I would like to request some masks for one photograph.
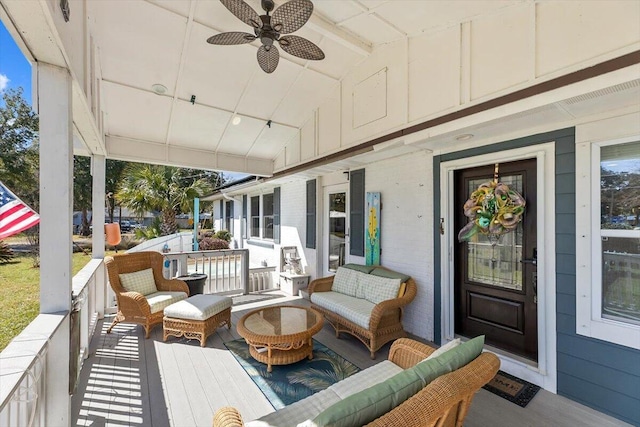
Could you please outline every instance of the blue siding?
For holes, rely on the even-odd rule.
[[[640,351],[576,334],[576,298],[575,217],[575,130],[571,128],[467,150],[434,157],[434,215],[435,219],[441,218],[440,201],[440,164],[447,161],[526,146],[555,141],[556,187],[556,249],[557,347],[558,393],[581,403],[640,427]],[[435,342],[440,342],[441,317],[440,296],[441,292],[440,241],[435,239],[434,249],[435,261],[434,294],[436,305],[434,312]],[[436,237],[439,232],[439,223],[435,221]]]
[[[575,243],[575,138],[571,136],[556,140],[556,225],[557,239],[556,243],[557,329],[557,341],[558,393],[635,425],[640,425],[640,352],[613,344],[575,334],[576,317],[575,278],[576,270]]]

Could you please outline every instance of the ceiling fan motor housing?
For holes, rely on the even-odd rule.
[[[274,41],[279,39],[280,33],[273,29],[271,25],[271,17],[267,15],[261,15],[260,18],[263,24],[261,28],[255,28],[254,30],[256,37],[260,39],[262,43],[268,51],[273,45]],[[266,1],[263,0],[263,6]]]

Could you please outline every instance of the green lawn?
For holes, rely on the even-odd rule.
[[[22,331],[39,313],[39,269],[33,267],[32,259],[28,255],[19,254],[12,262],[5,264],[0,264],[0,352],[4,349],[12,339]],[[74,275],[91,260],[91,256],[80,252],[73,254],[73,271]]]

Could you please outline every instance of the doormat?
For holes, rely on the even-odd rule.
[[[483,388],[501,397],[522,407],[526,407],[540,389],[540,387],[499,370],[495,377],[489,382]]]
[[[251,357],[248,346],[244,339],[240,339],[224,343],[229,350],[276,410],[316,393],[345,378],[360,371],[358,367],[317,341],[313,339],[313,360],[306,358],[301,361],[288,365],[274,365],[271,373],[267,373],[267,365],[259,362]]]

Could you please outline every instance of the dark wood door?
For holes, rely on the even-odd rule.
[[[461,336],[472,337],[485,334],[488,344],[515,354],[537,361],[537,334],[536,207],[536,159],[499,164],[499,180],[520,193],[526,199],[526,209],[522,220],[515,231],[501,236],[497,242],[482,234],[475,235],[469,242],[457,243],[455,254],[455,332]],[[479,185],[493,179],[494,165],[456,171],[455,177],[455,204],[456,208],[455,229],[460,230],[469,220],[463,213],[462,207],[469,196]]]

